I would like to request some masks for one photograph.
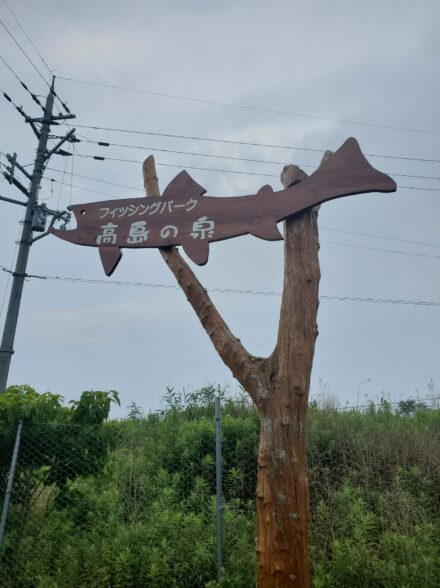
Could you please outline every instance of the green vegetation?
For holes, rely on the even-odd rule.
[[[142,587],[215,587],[216,567],[215,536],[214,387],[186,395],[167,390],[164,413],[145,416],[135,404],[130,405],[127,420],[107,422],[111,402],[119,400],[114,392],[87,392],[68,408],[59,395],[40,395],[28,387],[12,388],[0,397],[0,498],[3,494],[18,419],[23,419],[23,440],[1,562],[0,586],[7,588]],[[312,509],[311,548],[315,587],[378,587],[391,588],[438,587],[440,575],[440,412],[409,401],[393,412],[389,405],[344,413],[312,405],[309,412],[309,468]],[[256,413],[244,397],[233,400],[223,398],[223,449],[225,520],[224,587],[249,588],[255,584],[255,524],[254,503],[259,425]]]

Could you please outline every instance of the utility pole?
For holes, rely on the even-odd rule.
[[[0,349],[0,393],[4,392],[6,388],[11,358],[14,352],[13,348],[22,294],[30,248],[33,242],[46,234],[46,232],[33,239],[33,230],[43,231],[40,218],[40,228],[34,224],[39,220],[34,216],[42,213],[44,221],[43,226],[48,213],[52,216],[51,224],[60,219],[68,222],[69,218],[68,213],[54,211],[38,206],[38,196],[45,167],[47,161],[53,153],[57,153],[59,148],[65,141],[69,141],[73,136],[75,129],[70,130],[49,152],[47,148],[51,125],[57,121],[76,117],[72,114],[65,114],[53,115],[53,109],[55,93],[54,88],[55,77],[54,76],[43,111],[43,117],[33,118],[25,116],[26,121],[30,124],[38,139],[38,146],[32,175],[28,174],[24,168],[16,162],[16,155],[7,157],[11,164],[8,173],[3,174],[8,181],[13,184],[28,197],[27,203],[0,197],[0,199],[18,204],[26,207],[16,263],[6,317]],[[17,167],[30,181],[29,191],[14,177],[14,172]],[[37,124],[42,125],[38,129]]]

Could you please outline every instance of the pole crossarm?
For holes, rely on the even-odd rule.
[[[15,204],[20,205],[26,207],[28,203],[2,196],[0,196],[0,200]]]
[[[56,121],[63,120],[72,119],[76,118],[76,115],[72,114],[67,114],[65,115],[60,115],[52,116],[50,117],[51,121]],[[46,118],[44,117],[31,118],[27,117],[29,123],[41,123],[45,122]]]
[[[32,175],[28,173],[26,169],[17,162],[16,157],[11,156],[10,154],[6,154],[6,158],[7,158],[9,162],[19,169],[29,180],[32,180]],[[12,170],[10,170],[12,175],[14,175]]]
[[[12,173],[3,172],[3,176],[11,183],[15,185],[19,190],[29,198],[30,194],[28,190],[21,184],[22,183],[10,174]]]
[[[45,160],[49,159],[53,153],[56,153],[59,148],[60,147],[73,136],[76,130],[77,129],[73,128],[50,150],[45,156]]]

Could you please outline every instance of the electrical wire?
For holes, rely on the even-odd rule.
[[[195,136],[174,134],[149,131],[143,131],[88,125],[74,125],[78,128],[82,128],[112,132],[117,132],[129,134],[134,134],[172,138],[209,142],[216,143],[251,146],[256,147],[303,151],[321,153],[325,153],[326,149],[269,144],[259,143],[247,141],[231,140],[210,138]],[[367,153],[367,157],[391,159],[409,161],[413,161],[435,163],[440,163],[440,159],[423,158]]]
[[[5,5],[15,20],[25,36],[33,48],[34,50],[41,60],[46,68],[49,74],[52,75],[52,71],[47,64],[30,37],[24,28],[21,24],[19,20],[6,1],[7,0],[2,0]]]
[[[116,200],[120,198],[120,197],[121,196],[99,191],[72,183],[71,181],[70,184],[70,189],[74,188],[88,192],[105,196],[110,199],[114,199]],[[62,182],[53,178],[47,177],[46,177],[42,180],[53,182],[58,184],[62,184]]]
[[[23,54],[40,77],[49,88],[51,88],[50,84],[45,78],[26,52],[21,45],[14,36],[4,22],[0,18],[0,23],[18,47]],[[52,76],[52,72],[40,54],[37,50],[22,26],[19,22],[17,18],[8,7],[10,11],[13,15],[15,19],[38,54],[45,64],[45,65]],[[53,94],[67,113],[71,114],[70,110],[66,104],[61,99],[53,89]],[[68,123],[64,120],[65,124]]]
[[[16,39],[4,22],[0,18],[0,23],[15,43],[37,73],[47,86],[50,88],[50,85],[40,71],[33,62],[20,44]]]
[[[60,79],[67,81],[97,86],[150,95],[175,99],[185,101],[195,102],[204,104],[251,111],[255,111],[315,120],[370,127],[407,132],[432,135],[440,135],[440,131],[402,127],[362,121],[358,121],[313,115],[273,109],[271,108],[242,105],[227,103],[192,97],[175,95],[161,92],[135,89],[102,82],[80,80],[68,77],[59,76]]]
[[[427,242],[416,241],[397,238],[381,235],[366,233],[352,231],[330,227],[320,225],[319,230],[338,232],[353,235],[371,238],[375,238],[416,245],[429,247],[433,247],[440,248],[440,244],[435,244]]]
[[[275,174],[252,172],[247,172],[236,170],[230,170],[215,168],[210,168],[194,166],[189,166],[185,164],[175,164],[160,162],[156,162],[154,163],[158,166],[168,167],[189,169],[193,170],[206,171],[228,173],[265,177],[274,177],[279,178],[279,174]],[[92,159],[99,161],[114,161],[128,163],[142,164],[143,162],[139,160],[128,159],[124,158],[106,157],[87,155],[78,155],[78,157]]]
[[[167,149],[148,146],[139,146],[124,144],[104,142],[102,141],[95,141],[88,139],[81,139],[78,141],[93,144],[103,147],[120,147],[148,151],[153,151],[186,155],[220,159],[233,160],[247,162],[281,165],[286,165],[287,162],[256,159],[212,154],[196,152]],[[316,167],[308,164],[297,164],[303,167]]]
[[[395,250],[390,250],[386,249],[354,244],[337,242],[324,240],[320,240],[320,243],[322,243],[340,246],[368,250],[372,251],[390,253],[404,255],[409,255],[428,258],[436,259],[440,259],[440,256],[433,255],[415,252],[410,252]]]
[[[196,152],[176,150],[160,148],[148,146],[137,146],[125,144],[113,143],[99,141],[87,140],[82,139],[77,141],[94,144],[105,147],[120,147],[148,151],[153,151],[176,154],[221,159],[245,162],[269,164],[283,166],[287,165],[286,161],[277,161],[248,158],[211,154]],[[391,176],[404,177],[419,179],[440,180],[440,176],[431,176],[408,174],[393,172],[384,172]],[[316,168],[316,165],[306,164],[297,164],[299,167]]]
[[[4,64],[10,71],[17,80],[21,83],[21,80],[17,73],[15,71],[4,58],[4,57],[0,55],[0,58]]]
[[[53,281],[102,285],[111,285],[137,287],[165,289],[180,289],[180,286],[173,284],[167,284],[106,280],[79,278],[64,276],[38,275],[29,275],[27,273],[25,277],[30,278]],[[384,304],[427,306],[440,307],[440,302],[416,300],[390,299],[381,298],[338,296],[320,295],[321,299],[329,300],[357,302],[366,302]],[[248,290],[221,288],[205,288],[208,292],[244,295],[281,296],[282,292]],[[4,266],[0,265],[0,269],[8,273],[13,273],[9,269]]]
[[[122,184],[105,180],[91,176],[87,176],[76,173],[74,173],[73,176],[79,178],[85,179],[101,183],[119,187],[139,192],[145,193],[145,191],[135,187]],[[59,173],[64,173],[60,170],[55,168],[48,167],[45,169]]]
[[[158,166],[177,168],[220,173],[237,174],[241,175],[279,178],[279,174],[275,174],[254,172],[248,172],[237,170],[232,170],[217,168],[212,168],[193,166],[189,166],[185,164],[175,164],[160,162],[156,162],[157,167]],[[92,159],[98,161],[115,161],[125,163],[143,164],[143,161],[125,158],[106,157],[82,154],[77,156],[86,159]],[[440,188],[424,187],[397,185],[398,189],[403,189],[427,191],[440,192]]]
[[[28,118],[26,114],[24,112],[21,106],[18,106],[6,92],[2,90],[0,90],[0,91],[3,95],[3,96],[8,102],[14,106],[14,107],[25,120],[27,122],[28,122]]]
[[[11,72],[14,76],[19,82],[22,87],[29,93],[35,103],[39,105],[43,110],[44,112],[44,107],[40,101],[37,95],[31,91],[28,87],[20,78],[13,69],[4,58],[0,54],[0,58],[6,66]]]

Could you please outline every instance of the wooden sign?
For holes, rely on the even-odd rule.
[[[237,197],[204,197],[206,190],[191,178],[185,170],[174,178],[160,197],[133,198],[96,202],[71,206],[77,222],[77,229],[65,230],[51,228],[50,232],[60,238],[80,245],[98,247],[105,272],[109,276],[113,273],[122,255],[121,248],[155,248],[181,245],[190,259],[201,266],[207,263],[210,243],[248,234],[267,240],[279,240],[283,238],[277,227],[277,223],[296,213],[335,198],[367,192],[392,192],[396,190],[396,184],[390,177],[374,169],[364,157],[356,140],[350,137],[320,168],[304,180],[275,193],[269,185],[263,186],[256,194]]]

